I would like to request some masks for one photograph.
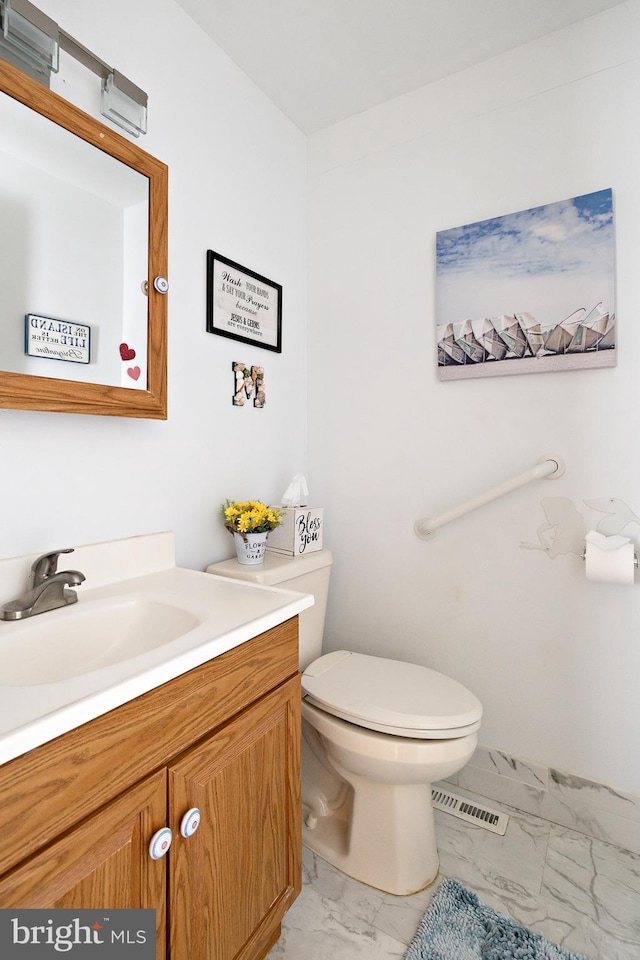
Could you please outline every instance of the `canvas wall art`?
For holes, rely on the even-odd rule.
[[[436,234],[436,306],[438,377],[443,380],[612,366],[616,363],[614,224],[612,189],[604,190],[443,231]]]

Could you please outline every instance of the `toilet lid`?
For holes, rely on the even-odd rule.
[[[365,727],[397,735],[426,739],[457,738],[475,732],[479,727],[483,708],[478,699],[460,683],[440,673],[419,665],[345,651],[338,651],[320,657],[309,666],[302,675],[302,688],[307,700],[329,713]]]

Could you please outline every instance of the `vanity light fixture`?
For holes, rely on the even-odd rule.
[[[2,56],[42,83],[44,78],[47,86],[50,73],[57,73],[59,66],[59,31],[57,23],[43,13],[27,0],[0,0],[0,12],[2,23],[2,43],[0,50]]]
[[[118,71],[104,62],[62,29],[28,0],[0,0],[0,15],[2,23],[2,31],[0,35],[0,57],[4,58],[46,86],[50,87],[50,73],[58,73],[59,49],[61,49],[101,78],[101,115],[136,137],[147,132],[147,94]]]
[[[136,137],[147,133],[147,95],[139,88],[115,69],[102,79],[101,114]]]
[[[147,94],[122,74],[107,64],[64,31],[60,29],[60,48],[102,79],[101,98],[101,114],[137,138],[147,132]]]

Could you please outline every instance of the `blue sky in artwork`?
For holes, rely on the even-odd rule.
[[[471,273],[516,278],[548,277],[562,274],[587,275],[613,266],[613,217],[612,190],[605,190],[440,232],[436,235],[437,276],[452,278]]]

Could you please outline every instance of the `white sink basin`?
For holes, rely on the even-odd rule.
[[[203,620],[192,612],[170,603],[143,596],[128,595],[123,597],[77,604],[21,621],[21,630],[8,644],[0,631],[0,683],[5,686],[26,686],[56,683],[125,661],[171,642],[193,630]]]
[[[78,590],[77,603],[18,621],[0,621],[0,765],[176,678],[300,614],[312,605],[313,597],[274,587],[244,582],[176,566],[173,533],[160,533],[77,547],[73,567],[85,573],[86,580]],[[0,600],[18,597],[27,583],[33,556],[0,559]]]

